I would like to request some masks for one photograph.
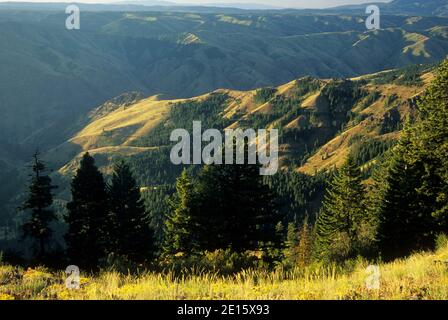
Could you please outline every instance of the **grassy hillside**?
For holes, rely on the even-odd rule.
[[[173,184],[184,167],[172,165],[169,157],[171,145],[168,138],[172,130],[178,128],[190,129],[193,120],[202,120],[204,128],[278,128],[280,133],[280,161],[282,169],[305,174],[299,183],[319,171],[328,171],[340,166],[345,156],[351,153],[367,177],[377,162],[381,163],[381,155],[396,142],[405,121],[412,118],[415,108],[415,101],[433,77],[430,66],[425,65],[381,72],[349,79],[318,79],[310,77],[300,78],[277,87],[268,87],[246,91],[222,89],[189,99],[167,99],[162,96],[147,97],[137,92],[124,93],[102,104],[64,129],[71,132],[65,142],[42,153],[51,168],[54,183],[59,186],[57,190],[57,205],[63,214],[65,201],[70,199],[69,184],[73,173],[78,168],[81,157],[86,151],[92,154],[101,170],[108,175],[114,163],[121,159],[126,160],[131,166],[139,185],[145,190]],[[0,190],[2,204],[0,225],[8,228],[11,238],[17,236],[15,226],[23,218],[16,213],[27,178],[26,162],[27,156],[20,147],[5,143],[0,158],[2,167],[0,177],[12,182]],[[322,187],[312,188],[292,196],[294,205],[285,209],[286,215],[291,209],[303,216],[306,212],[313,217],[320,204]],[[287,199],[292,192],[285,189],[283,193]],[[164,208],[157,205],[157,212],[162,213]],[[316,176],[319,186],[324,178]],[[310,199],[304,199],[305,194],[313,194]],[[197,170],[195,166],[187,166],[189,170]],[[150,203],[153,195],[151,191],[148,195]]]
[[[248,91],[222,90],[189,99],[167,100],[157,96],[116,104],[109,102],[91,112],[85,125],[67,141],[47,153],[47,158],[63,175],[70,174],[76,167],[82,153],[88,151],[100,159],[100,165],[108,166],[114,158],[148,154],[170,145],[169,134],[175,128],[190,128],[193,120],[203,120],[204,127],[220,129],[242,127],[280,129],[280,154],[282,166],[294,168],[304,173],[313,174],[318,171],[331,169],[340,165],[347,154],[369,140],[380,142],[394,141],[399,137],[401,128],[408,117],[412,116],[415,107],[414,101],[421,94],[433,77],[429,67],[422,66],[412,68],[369,75],[347,80],[320,80],[308,77],[299,79],[278,87],[271,87]],[[373,155],[371,161],[378,155]]]
[[[104,12],[87,12],[83,14],[81,30],[72,32],[64,29],[65,15],[56,11],[20,12],[0,9],[1,42],[0,55],[4,67],[0,70],[0,87],[3,116],[0,120],[0,132],[4,140],[18,142],[27,148],[38,144],[42,149],[61,143],[73,133],[72,122],[104,101],[127,91],[141,91],[145,95],[164,94],[170,97],[190,97],[222,88],[244,90],[271,85],[278,85],[305,75],[325,78],[336,77],[351,77],[415,63],[424,63],[439,60],[447,54],[448,42],[443,28],[447,25],[446,19],[439,17],[423,17],[385,16],[382,21],[383,31],[366,32],[362,13],[353,16],[307,15],[292,12],[231,14],[223,13]]]
[[[213,274],[189,275],[177,279],[172,273],[160,274],[148,272],[135,276],[127,276],[112,272],[103,272],[97,275],[81,274],[81,290],[70,290],[65,287],[65,274],[61,272],[52,272],[44,268],[24,269],[6,265],[0,265],[0,300],[17,299],[125,299],[177,300],[242,299],[266,300],[277,299],[362,300],[380,299],[393,300],[448,300],[448,247],[444,246],[436,252],[418,253],[406,259],[397,260],[393,262],[379,265],[380,275],[380,290],[369,290],[365,284],[369,274],[366,270],[369,265],[367,261],[360,261],[349,271],[334,267],[325,267],[313,266],[285,273],[280,270],[273,272],[253,271],[249,270],[241,272],[231,277],[221,277]]]

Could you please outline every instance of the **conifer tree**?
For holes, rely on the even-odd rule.
[[[297,250],[296,248],[298,262],[301,267],[309,265],[311,261],[312,256],[313,244],[313,233],[308,221],[308,217],[305,217],[301,229],[299,233],[299,241],[297,244]]]
[[[82,268],[94,269],[98,267],[101,258],[105,257],[106,246],[109,239],[107,232],[107,228],[110,224],[108,213],[108,198],[106,190],[106,185],[103,176],[96,166],[93,158],[87,153],[85,153],[80,163],[80,165],[72,181],[71,186],[72,199],[67,205],[68,214],[66,220],[68,227],[68,231],[65,237],[67,245],[67,251],[70,263],[77,265]]]
[[[277,206],[272,191],[264,184],[257,165],[238,165],[220,165],[206,166],[199,175],[197,201],[198,205],[193,212],[193,220],[199,228],[194,232],[198,235],[200,247],[204,250],[210,250],[230,248],[235,251],[239,252],[267,247],[277,244],[280,240],[277,235],[276,226],[279,220]]]
[[[403,139],[399,146],[395,148],[390,160],[387,173],[385,177],[381,182],[384,186],[378,208],[379,225],[378,232],[379,249],[382,257],[387,260],[393,258],[404,256],[411,253],[412,250],[425,249],[430,247],[432,235],[431,234],[434,227],[431,212],[424,208],[425,199],[422,195],[418,193],[417,188],[420,182],[419,179],[422,173],[417,164],[411,165],[405,162],[403,158],[403,153],[406,147]]]
[[[140,191],[128,165],[123,162],[119,162],[114,167],[111,183],[108,187],[109,204],[110,212],[110,227],[108,231],[109,236],[109,240],[107,244],[107,251],[116,253],[126,257],[135,262],[143,262],[149,259],[153,250],[153,234],[149,226],[148,216],[141,196]]]
[[[347,161],[337,172],[327,192],[321,211],[318,216],[316,224],[316,237],[318,254],[321,258],[330,255],[333,247],[339,245],[343,245],[343,241],[347,242],[347,249],[345,254],[348,256],[354,254],[357,246],[358,229],[362,222],[366,217],[364,194],[364,188],[362,184],[362,176],[360,171],[352,157],[348,157]]]
[[[285,260],[287,266],[292,267],[296,266],[298,261],[298,255],[297,248],[299,241],[299,236],[298,231],[294,223],[289,223],[287,229],[286,237],[286,241],[284,246],[285,248],[284,252]]]
[[[194,200],[193,185],[187,171],[184,169],[180,176],[177,178],[176,185],[176,193],[170,203],[171,214],[169,213],[165,222],[165,233],[163,249],[165,254],[175,255],[175,254],[180,253],[189,254],[193,252],[194,248],[193,235],[192,237],[193,228],[191,212],[194,205]]]
[[[45,174],[46,168],[45,163],[40,160],[39,154],[37,151],[33,156],[32,172],[26,199],[20,208],[21,211],[31,210],[31,217],[23,226],[23,232],[25,237],[30,237],[36,239],[38,242],[38,249],[37,256],[41,259],[46,253],[46,246],[52,234],[50,224],[55,218],[54,212],[51,208],[53,201],[53,197],[52,190],[58,187],[51,185],[51,178]]]
[[[418,104],[419,110],[419,120],[416,126],[411,132],[411,139],[412,145],[408,150],[406,157],[407,162],[412,163],[421,162],[424,167],[424,171],[421,177],[421,185],[418,191],[422,194],[433,199],[433,214],[439,224],[439,230],[448,234],[448,115],[448,59],[445,59],[436,72],[436,78],[427,90]]]
[[[393,150],[390,162],[386,167],[386,171],[379,183],[382,187],[376,193],[377,214],[379,222],[378,234],[379,248],[383,258],[390,259],[410,254],[413,250],[431,249],[434,245],[435,235],[439,232],[448,232],[448,171],[447,167],[448,147],[448,119],[447,115],[448,107],[448,60],[444,60],[440,67],[435,80],[418,104],[418,120],[412,127],[409,122],[398,146]]]

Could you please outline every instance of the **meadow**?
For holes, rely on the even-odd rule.
[[[214,299],[233,300],[253,299],[260,300],[373,300],[381,299],[394,300],[448,300],[448,244],[435,252],[416,253],[408,258],[397,260],[393,262],[380,265],[379,289],[369,289],[367,283],[370,274],[366,271],[369,263],[365,261],[354,262],[352,271],[348,272],[336,266],[314,266],[290,271],[278,270],[272,272],[257,270],[246,270],[231,276],[220,276],[210,273],[200,274],[188,271],[185,276],[175,277],[173,273],[164,274],[147,272],[136,275],[126,275],[111,271],[103,271],[96,275],[81,275],[80,289],[67,289],[65,284],[66,276],[64,272],[53,272],[44,268],[25,269],[8,265],[0,265],[0,300],[27,299],[45,300],[49,299],[58,300],[108,300],[112,299],[127,300],[210,300]]]

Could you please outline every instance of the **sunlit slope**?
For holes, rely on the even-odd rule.
[[[0,52],[0,91],[2,95],[2,114],[0,126],[3,139],[30,148],[37,144],[43,149],[53,147],[71,136],[70,125],[81,114],[89,111],[102,102],[123,92],[137,90],[148,96],[162,93],[174,97],[190,97],[223,88],[246,90],[269,85],[278,85],[306,75],[322,78],[350,77],[413,64],[434,62],[445,57],[448,49],[446,32],[447,18],[437,17],[383,16],[381,31],[366,31],[364,9],[354,15],[307,15],[296,13],[267,13],[223,14],[143,12],[87,12],[83,17],[82,28],[76,32],[67,32],[64,27],[66,16],[63,12],[35,12],[31,15],[21,12],[8,12],[0,10],[1,43]]]
[[[63,166],[62,172],[67,172],[68,168],[73,169],[78,161],[82,153],[88,151],[95,155],[111,153],[115,154],[130,155],[146,150],[143,148],[128,146],[129,142],[138,137],[147,133],[156,125],[165,119],[173,101],[165,100],[159,101],[156,95],[145,99],[122,103],[115,103],[107,102],[94,110],[89,114],[87,124],[66,142],[49,151],[46,157],[58,166]],[[66,162],[75,162],[75,164],[71,163]]]
[[[247,91],[241,91],[220,89],[211,93],[188,99],[166,100],[159,96],[144,98],[137,96],[113,102],[108,102],[91,112],[85,125],[66,142],[50,151],[47,156],[59,168],[61,173],[68,174],[76,168],[82,154],[87,151],[96,156],[100,164],[107,172],[113,159],[117,157],[130,157],[171,145],[168,135],[154,143],[153,136],[160,134],[160,129],[164,127],[171,128],[173,121],[171,112],[174,105],[182,117],[182,113],[188,114],[193,106],[219,95],[224,97],[218,117],[209,124],[211,128],[275,128],[281,131],[280,148],[281,167],[292,167],[301,172],[312,174],[321,170],[329,170],[342,164],[345,158],[353,148],[362,144],[363,139],[372,139],[385,142],[395,140],[399,137],[402,126],[415,109],[415,100],[423,91],[434,75],[429,71],[413,75],[413,83],[399,83],[404,76],[393,70],[346,80],[321,80],[307,77],[296,80],[280,86]],[[197,109],[197,116],[191,119],[199,119],[202,109]],[[190,123],[183,123],[187,129]]]
[[[323,170],[329,170],[342,165],[350,152],[351,146],[351,141],[358,136],[369,137],[381,140],[396,140],[400,134],[400,130],[382,133],[379,128],[387,121],[389,117],[398,117],[401,123],[405,123],[412,110],[411,105],[414,98],[422,94],[429,80],[433,78],[432,72],[422,75],[424,85],[420,86],[408,86],[391,84],[379,85],[367,85],[365,88],[371,92],[378,92],[381,96],[378,100],[360,110],[361,106],[355,106],[354,111],[358,109],[359,113],[365,119],[358,123],[353,125],[349,124],[348,128],[340,133],[317,150],[298,171],[310,174]],[[392,98],[394,101],[390,102]]]

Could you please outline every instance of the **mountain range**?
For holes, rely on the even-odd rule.
[[[92,4],[84,3],[77,3],[82,11],[147,11],[170,12],[220,13],[224,13],[243,14],[248,12],[283,13],[324,14],[358,14],[364,11],[367,6],[371,4],[379,6],[383,14],[392,15],[403,15],[448,16],[448,0],[393,0],[389,2],[373,2],[356,5],[350,5],[340,6],[323,9],[297,9],[253,3],[226,3],[226,2],[210,4],[180,4],[175,2],[152,0],[145,1],[119,1],[103,4],[96,3]],[[0,10],[34,10],[38,11],[45,10],[57,11],[66,9],[67,3],[47,2],[38,3],[34,2],[6,2],[0,3]]]
[[[280,133],[280,162],[282,170],[292,170],[309,175],[339,167],[348,154],[353,154],[366,173],[398,139],[405,122],[412,119],[418,98],[433,79],[433,66],[418,65],[402,69],[382,72],[349,79],[322,79],[303,77],[277,87],[267,87],[246,91],[221,89],[193,98],[172,100],[157,96],[146,97],[137,92],[124,93],[102,104],[81,118],[73,126],[73,134],[64,142],[42,153],[50,168],[55,169],[51,177],[58,186],[58,199],[67,200],[69,193],[69,182],[83,154],[88,152],[95,157],[97,164],[105,174],[110,174],[113,163],[123,158],[131,165],[140,185],[145,188],[173,183],[183,167],[170,163],[170,133],[177,128],[191,129],[193,120],[201,120],[204,128],[278,128]],[[13,181],[2,193],[5,198],[13,193],[16,197],[26,180],[25,163],[19,160],[7,170],[2,171],[2,179]]]
[[[0,120],[0,131],[3,142],[14,142],[25,149],[38,143],[43,149],[61,142],[69,136],[71,123],[100,103],[128,91],[139,91],[146,95],[162,94],[170,98],[183,98],[198,95],[221,88],[244,90],[284,83],[305,75],[325,78],[338,77],[352,77],[416,63],[431,63],[444,58],[448,49],[447,17],[429,17],[385,16],[382,21],[382,30],[366,32],[362,16],[279,14],[246,14],[242,15],[212,14],[156,13],[91,12],[82,14],[81,30],[70,31],[65,29],[66,14],[50,12],[27,13],[0,11],[1,42],[0,55],[3,64],[0,73],[1,105],[3,116]]]
[[[125,158],[132,162],[141,185],[171,183],[181,169],[169,165],[167,133],[174,128],[188,126],[194,118],[204,119],[208,125],[222,129],[229,127],[278,127],[281,131],[281,159],[283,168],[308,174],[337,167],[348,152],[366,153],[362,145],[371,146],[376,152],[363,157],[367,171],[379,154],[396,140],[405,119],[412,116],[415,101],[432,77],[430,65],[446,57],[448,50],[448,19],[446,15],[446,1],[394,1],[384,6],[381,30],[366,30],[364,7],[352,6],[326,10],[245,10],[230,8],[153,7],[129,5],[81,5],[81,30],[65,30],[65,4],[40,4],[0,3],[0,112],[0,180],[9,182],[0,187],[1,215],[14,215],[26,178],[25,167],[32,154],[39,149],[54,171],[53,178],[60,186],[59,199],[66,199],[68,182],[83,152],[90,151],[106,174],[115,159]],[[401,5],[405,12],[393,11]],[[344,98],[340,101],[333,99],[336,95]]]

